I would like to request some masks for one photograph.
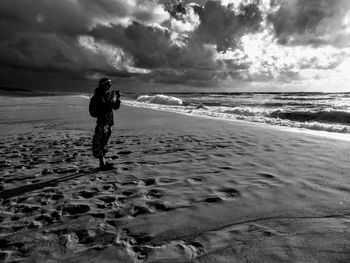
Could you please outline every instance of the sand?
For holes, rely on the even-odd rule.
[[[47,104],[47,110],[28,109],[3,114],[0,141],[1,158],[0,197],[0,261],[49,262],[350,262],[350,216],[349,141],[292,132],[255,124],[214,120],[127,106],[123,105],[116,115],[116,121],[107,155],[117,168],[111,171],[97,171],[98,161],[91,156],[91,141],[95,121],[87,115],[87,100],[80,99],[75,108]]]

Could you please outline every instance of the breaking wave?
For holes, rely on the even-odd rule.
[[[86,99],[90,99],[90,97],[86,95],[76,95],[76,97],[78,97]]]
[[[138,97],[137,100],[139,102],[150,103],[164,105],[183,105],[183,101],[180,98],[169,96],[159,94],[159,95],[150,96],[148,95],[143,95]]]
[[[281,97],[277,98],[271,95],[268,99],[250,94],[250,98],[246,100],[242,100],[242,96],[233,97],[232,95],[227,96],[227,99],[222,95],[201,96],[195,95],[191,96],[187,95],[183,98],[157,94],[159,95],[141,95],[135,100],[126,100],[125,103],[134,106],[139,106],[197,116],[228,120],[239,120],[253,122],[265,123],[270,125],[290,127],[332,132],[341,133],[350,133],[350,107],[346,106],[343,111],[338,105],[325,104],[323,101],[328,97],[325,94],[322,98],[318,95],[312,96],[308,96],[309,100],[304,97],[299,101],[296,100],[298,96],[288,96],[293,97],[294,101],[284,103],[280,101]],[[327,99],[333,98],[334,95],[330,95]]]
[[[350,124],[350,112],[340,111],[329,110],[313,111],[283,111],[279,110],[271,113],[270,116],[275,118],[286,119],[294,121],[303,122],[311,122],[309,121],[318,122],[333,123],[346,124]]]
[[[233,114],[241,116],[258,116],[274,118],[287,120],[299,122],[316,122],[325,123],[346,124],[350,124],[350,112],[344,111],[331,110],[309,111],[294,111],[282,109],[274,110],[269,110],[261,108],[237,107],[230,109],[226,109],[221,112]]]
[[[328,96],[315,96],[313,97],[307,96],[303,95],[305,96],[277,96],[273,99],[282,100],[289,100],[306,101],[313,101],[330,100],[334,100],[335,98]]]

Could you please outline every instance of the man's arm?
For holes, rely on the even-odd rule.
[[[118,99],[114,100],[116,101],[112,101],[112,106],[113,110],[116,110],[120,108],[121,101]]]
[[[111,105],[114,111],[115,110],[116,110],[120,108],[121,101],[120,100],[120,96],[119,89],[118,91],[114,91],[113,94],[112,101],[112,105]]]

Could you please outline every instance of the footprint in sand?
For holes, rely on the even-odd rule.
[[[162,197],[163,195],[164,197],[164,195],[163,191],[156,189],[151,189],[146,193],[145,197],[151,199],[158,199]]]
[[[108,184],[108,183],[102,186],[102,188],[106,191],[114,191],[117,187],[113,184]]]
[[[126,197],[130,197],[136,194],[137,192],[138,191],[133,191],[125,190],[127,191],[122,191],[124,192],[120,193]]]
[[[191,184],[199,184],[204,181],[204,178],[198,177],[192,177],[188,179],[187,178],[187,182]]]
[[[132,189],[134,190],[126,190],[120,193],[120,195],[118,197],[118,201],[122,202],[122,203],[126,200],[128,200],[141,197],[143,194],[136,189]]]
[[[43,193],[38,194],[37,193],[36,198],[38,202],[42,201],[42,199],[49,200],[57,201],[64,198],[65,197],[62,192],[61,192],[54,188],[51,188],[44,190]]]
[[[121,155],[128,155],[132,153],[132,151],[128,151],[127,150],[123,151],[119,151],[118,154]]]
[[[102,196],[99,196],[98,199],[102,201],[108,205],[109,205],[114,202],[116,201],[116,197],[113,195],[106,195]]]
[[[44,225],[51,224],[56,220],[50,215],[44,214],[42,215],[41,215],[35,218],[34,220],[38,222],[39,222]]]
[[[83,190],[85,191],[80,191],[79,194],[80,196],[86,199],[88,199],[94,197],[96,195],[96,191],[88,190]]]
[[[192,262],[193,259],[205,253],[204,247],[201,243],[194,241],[190,242],[181,240],[177,240],[166,242],[157,245],[147,244],[151,241],[146,240],[148,239],[143,240],[133,236],[131,238],[136,244],[132,248],[136,255],[138,259],[142,260],[143,263],[146,259],[152,262],[158,262],[157,258],[161,255],[165,255],[162,262]]]
[[[212,195],[204,199],[205,202],[210,203],[215,203],[223,201],[227,201],[232,200],[241,196],[241,193],[237,190],[233,188],[225,188],[214,192],[214,195]]]
[[[62,214],[60,211],[54,210],[56,211],[51,212],[51,214],[50,214],[52,218],[57,219],[55,220],[59,220],[61,218]]]
[[[160,186],[161,185],[167,185],[172,184],[177,182],[178,180],[173,178],[167,177],[161,177],[157,180]]]
[[[145,205],[135,205],[133,208],[132,206],[131,215],[135,217],[139,215],[148,214],[152,213],[153,212],[151,208],[149,206]]]
[[[274,179],[276,176],[270,173],[264,172],[260,173],[258,173],[258,175],[264,178],[269,179]]]
[[[237,190],[233,188],[223,188],[225,189],[221,189],[218,193],[218,195],[222,197],[224,200],[228,200],[236,198],[241,196],[241,193]]]
[[[157,201],[150,201],[152,202],[147,202],[147,205],[155,209],[155,210],[162,211],[160,212],[168,211],[172,210],[172,208],[168,206],[161,202]]]
[[[143,180],[143,181],[146,187],[147,186],[148,186],[156,184],[156,180],[152,178],[148,179]]]
[[[122,187],[123,186],[138,185],[139,183],[139,182],[134,180],[131,180],[127,181],[121,182]]]
[[[53,173],[52,169],[46,168],[42,170],[41,173],[43,175],[52,174]]]
[[[70,215],[74,215],[83,214],[89,212],[91,210],[89,205],[83,204],[68,204],[64,206],[62,210],[63,213],[66,213]]]
[[[181,242],[180,244],[184,249],[186,253],[191,259],[197,257],[205,252],[204,247],[201,243],[193,241],[191,242]]]
[[[89,214],[91,215],[91,216],[95,218],[104,219],[106,216],[106,214],[102,212],[94,212]]]
[[[18,204],[25,202],[28,198],[30,196],[18,196],[20,197],[16,197],[15,196],[14,201]]]
[[[214,196],[210,196],[204,199],[205,202],[210,203],[217,203],[223,201],[223,199],[218,196],[212,195]]]
[[[64,198],[64,195],[61,193],[55,193],[51,196],[51,200],[52,200],[56,201]]]
[[[34,205],[24,204],[20,204],[22,205],[18,205],[15,210],[15,213],[26,213],[24,214],[32,213],[36,211],[38,211],[42,208],[40,206]]]

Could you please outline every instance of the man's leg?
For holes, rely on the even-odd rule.
[[[94,157],[99,159],[100,163],[100,167],[104,166],[105,165],[104,152],[104,136],[105,138],[104,131],[104,125],[98,124],[97,124],[93,138],[92,147],[93,151],[93,155]]]
[[[99,166],[101,167],[105,167],[106,165],[105,159],[102,155],[100,158],[99,156],[99,164],[100,162]]]
[[[103,150],[104,156],[108,151],[107,146],[109,139],[111,135],[112,129],[109,125],[105,125],[104,128],[103,146]]]
[[[107,163],[104,158],[105,154],[107,151],[106,147],[108,143],[108,141],[111,135],[111,127],[108,125],[103,125],[102,128],[102,136],[100,142],[100,151],[101,153],[99,158],[100,164],[100,168],[104,170],[109,170],[114,168],[113,164]]]

